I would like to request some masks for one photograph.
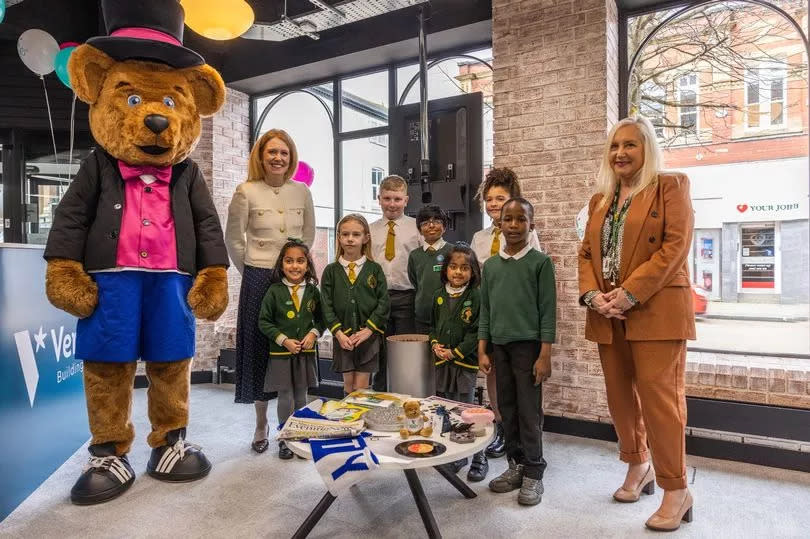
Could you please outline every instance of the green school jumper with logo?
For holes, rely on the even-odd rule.
[[[339,328],[346,336],[364,327],[384,335],[390,308],[390,304],[385,277],[381,266],[373,261],[366,259],[353,285],[349,280],[344,267],[338,262],[330,263],[324,270],[321,280],[321,293],[325,325],[333,335]]]
[[[415,304],[415,320],[427,326],[430,322],[433,294],[441,285],[441,266],[452,248],[451,243],[446,243],[443,247],[430,254],[422,247],[411,251],[408,262],[408,276],[416,291]]]
[[[478,288],[472,289],[468,288],[457,298],[452,301],[444,286],[434,292],[433,301],[431,332],[429,337],[431,347],[437,343],[451,349],[453,353],[452,363],[457,366],[478,371],[477,349],[478,341],[478,323],[480,304],[480,292]],[[435,365],[440,366],[449,361],[441,359],[434,355]]]
[[[269,356],[280,357],[293,355],[284,346],[278,345],[275,341],[281,333],[289,338],[301,341],[313,328],[322,333],[326,327],[323,320],[321,295],[315,285],[309,284],[305,287],[299,311],[296,311],[289,288],[283,283],[274,283],[269,288],[263,300],[260,312],[258,325],[261,332],[269,338]],[[315,348],[308,350],[303,350],[302,353],[315,353]]]

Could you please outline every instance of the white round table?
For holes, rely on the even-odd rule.
[[[367,439],[367,445],[378,458],[380,469],[391,470],[403,470],[429,537],[440,539],[441,535],[418,477],[416,470],[423,468],[433,467],[466,498],[473,498],[477,496],[464,481],[444,465],[470,456],[485,449],[494,437],[494,428],[491,424],[486,426],[484,436],[476,437],[472,443],[461,444],[450,441],[448,432],[443,437],[435,431],[431,437],[411,436],[408,441],[427,439],[442,443],[446,448],[445,452],[434,457],[415,458],[403,456],[396,452],[395,447],[405,440],[396,432],[384,432],[368,430],[372,437]],[[336,498],[328,491],[293,536],[294,539],[303,538],[307,536]],[[287,442],[287,446],[297,455],[307,459],[312,458],[309,442]]]

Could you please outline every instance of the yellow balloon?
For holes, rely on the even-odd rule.
[[[248,30],[254,21],[254,14],[252,8],[243,0],[181,0],[181,4],[185,12],[185,23],[194,31],[207,38],[214,40],[227,40],[236,38]]]

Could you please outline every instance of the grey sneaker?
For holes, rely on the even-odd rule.
[[[538,505],[541,501],[544,490],[542,479],[535,479],[525,476],[523,478],[518,497],[518,503],[522,505]]]
[[[512,460],[508,461],[509,467],[501,474],[490,481],[489,486],[490,490],[499,493],[506,493],[521,487],[523,479],[523,464],[517,464]]]

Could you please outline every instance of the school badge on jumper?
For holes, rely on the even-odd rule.
[[[367,282],[367,284],[370,288],[375,289],[377,285],[377,281],[376,277],[372,274],[368,276]]]
[[[437,299],[437,303],[438,305],[442,305],[444,301],[443,302],[443,297],[439,296]]]
[[[296,316],[295,315],[294,311],[291,310],[287,312],[286,315],[288,319],[292,319]]]
[[[462,311],[460,316],[463,322],[467,323],[471,323],[470,322],[472,318],[472,309],[469,307],[465,307]]]
[[[312,313],[315,309],[315,301],[314,299],[310,299],[307,304],[307,310]]]

